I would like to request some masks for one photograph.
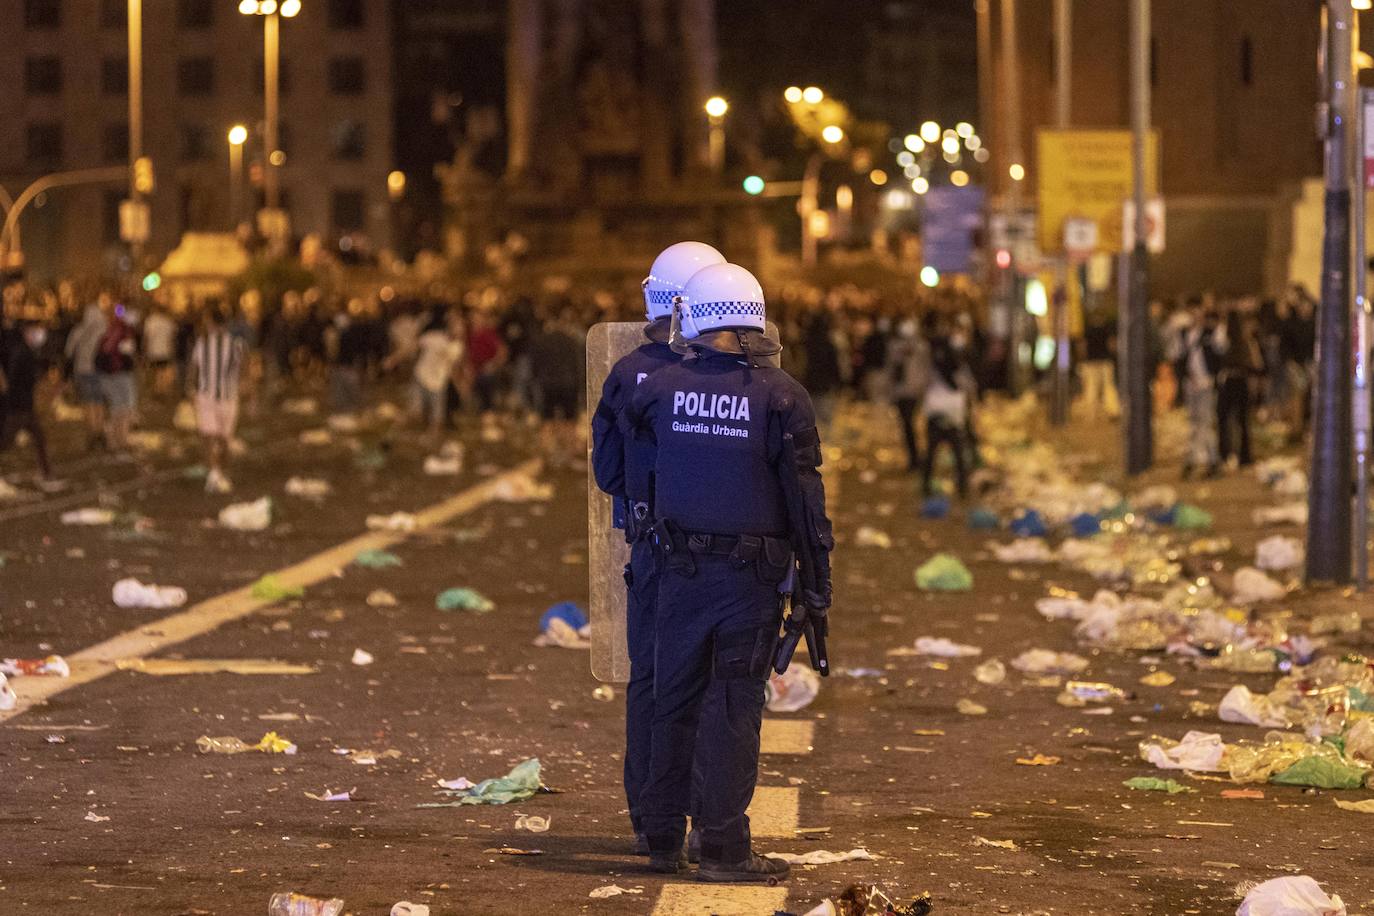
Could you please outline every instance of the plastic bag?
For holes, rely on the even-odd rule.
[[[1139,744],[1140,757],[1161,769],[1178,769],[1210,772],[1223,770],[1223,759],[1226,749],[1219,734],[1194,731],[1187,732],[1181,740],[1175,741],[1157,736]]]
[[[1073,653],[1065,652],[1056,652],[1044,649],[1031,649],[1020,654],[1010,663],[1014,669],[1029,674],[1076,674],[1088,668],[1088,660]]]
[[[1328,896],[1313,878],[1304,875],[1275,878],[1257,885],[1248,891],[1235,916],[1346,916],[1347,909],[1339,896]]]
[[[507,804],[513,801],[521,801],[534,796],[541,789],[541,765],[538,758],[530,758],[516,765],[506,776],[484,780],[468,790],[445,790],[443,794],[460,796],[456,802],[420,804],[420,808]]]
[[[766,706],[769,711],[781,713],[795,712],[808,706],[818,694],[821,684],[821,680],[818,674],[807,666],[794,663],[782,674],[771,673],[766,688]]]
[[[1290,724],[1284,711],[1275,707],[1269,697],[1255,694],[1243,685],[1234,685],[1223,698],[1218,707],[1218,714],[1221,721],[1277,728],[1287,728]]]
[[[474,589],[464,587],[447,589],[436,596],[436,609],[443,611],[462,610],[482,614],[492,611],[495,607],[494,603]]]
[[[1156,777],[1137,776],[1124,781],[1122,785],[1134,790],[1166,792],[1171,795],[1183,793],[1192,793],[1197,791],[1172,779],[1163,779]]]
[[[1259,542],[1256,547],[1256,559],[1255,566],[1259,569],[1269,571],[1283,571],[1295,569],[1303,565],[1305,558],[1305,549],[1303,543],[1296,538],[1280,535],[1274,535]]]
[[[1363,787],[1368,772],[1367,768],[1347,763],[1338,757],[1326,755],[1314,755],[1299,760],[1286,769],[1271,776],[1269,782],[1277,784],[1314,787],[1329,789],[1358,789]]]
[[[1246,566],[1236,572],[1233,579],[1232,598],[1237,604],[1247,604],[1278,600],[1284,597],[1286,591],[1284,587],[1256,568]]]
[[[188,596],[185,588],[145,584],[131,577],[118,580],[112,588],[112,598],[115,604],[122,608],[143,608],[162,609],[180,607],[186,603]]]
[[[915,648],[919,654],[951,658],[976,656],[983,652],[980,647],[956,643],[944,637],[921,636],[915,642]]]
[[[973,583],[972,574],[958,558],[948,553],[939,553],[915,571],[915,580],[919,589],[930,591],[968,591],[972,589]]]
[[[248,531],[262,531],[271,525],[271,497],[264,496],[256,501],[231,504],[220,511],[218,519],[220,525],[231,530]]]

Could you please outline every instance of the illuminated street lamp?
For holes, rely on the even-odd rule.
[[[394,202],[400,200],[404,194],[407,183],[407,179],[405,173],[399,170],[392,170],[387,177],[387,187],[389,198]]]
[[[903,139],[903,144],[909,152],[919,154],[924,150],[926,143],[921,136],[914,134],[908,134]]]
[[[1013,181],[1020,182],[1025,178],[1025,168],[1019,163],[1014,163],[1009,166],[1008,172]]]
[[[808,104],[813,105],[819,104],[824,98],[824,93],[819,87],[813,86],[808,86],[802,92],[802,100]]]
[[[264,170],[264,189],[267,209],[274,211],[279,208],[280,201],[278,167],[286,160],[279,148],[279,118],[280,18],[293,18],[301,12],[301,0],[241,0],[238,9],[241,14],[261,16],[264,22],[264,87],[265,103],[264,146],[267,160]]]
[[[243,157],[243,148],[249,135],[245,125],[239,124],[230,128],[227,135],[230,159],[229,213],[231,227],[238,227],[241,209],[240,202],[242,183]]]
[[[941,139],[941,129],[938,123],[931,121],[925,121],[920,128],[920,136],[927,144],[933,144]]]
[[[837,144],[843,141],[844,137],[844,131],[839,125],[828,125],[823,129],[821,134],[822,138],[826,143],[833,144]]]
[[[708,136],[709,148],[709,160],[713,171],[717,173],[723,172],[725,156],[725,143],[724,120],[729,108],[727,100],[720,96],[713,96],[705,102],[704,108],[708,117],[709,132]]]
[[[803,91],[800,87],[794,86],[789,86],[784,92],[784,98],[788,103],[795,104],[800,103],[803,99]]]

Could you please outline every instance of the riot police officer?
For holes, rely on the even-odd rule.
[[[653,520],[651,483],[653,448],[622,435],[618,420],[639,383],[667,365],[676,363],[681,357],[668,346],[673,302],[693,274],[707,266],[725,263],[725,258],[715,248],[700,242],[684,240],[659,253],[642,285],[646,311],[645,343],[619,360],[609,373],[592,420],[593,470],[598,486],[616,500],[615,516],[622,520],[626,539],[631,546],[630,561],[625,573],[627,586],[626,627],[631,670],[626,693],[626,745],[624,759],[624,786],[638,854],[650,853],[640,822],[640,798],[649,769],[651,723],[654,710],[654,614],[658,588],[654,549],[648,533]]]
[[[766,678],[778,644],[782,593],[791,586],[795,563],[793,543],[808,551],[809,587],[803,601],[821,630],[830,601],[829,551],[834,547],[820,473],[820,446],[813,406],[805,389],[782,370],[760,362],[781,350],[766,334],[765,302],[758,281],[742,266],[723,264],[704,268],[690,279],[674,306],[672,346],[686,353],[682,362],[660,369],[638,386],[625,413],[626,429],[654,447],[654,538],[661,561],[654,650],[654,704],[650,772],[640,803],[640,822],[650,846],[652,868],[666,873],[680,870],[694,756],[703,771],[695,825],[702,833],[698,880],[725,882],[775,880],[787,874],[787,864],[753,853],[746,811],[755,789]],[[801,519],[790,519],[784,479],[794,481]],[[719,696],[706,717],[701,714],[708,689]]]

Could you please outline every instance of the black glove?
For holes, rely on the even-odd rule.
[[[802,603],[810,610],[823,617],[833,601],[828,581],[820,590],[801,589],[801,595]]]

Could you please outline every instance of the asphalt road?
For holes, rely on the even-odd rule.
[[[261,914],[274,891],[344,897],[349,913],[384,914],[399,899],[429,904],[435,914],[546,912],[800,914],[854,881],[877,882],[899,897],[930,890],[938,913],[1233,913],[1236,883],[1306,872],[1343,897],[1353,912],[1374,908],[1368,816],[1336,809],[1332,792],[1264,785],[1264,799],[1223,799],[1224,782],[1195,781],[1195,795],[1130,792],[1121,781],[1156,772],[1135,755],[1141,738],[1200,729],[1256,739],[1263,730],[1192,716],[1190,702],[1215,702],[1235,682],[1267,690],[1273,675],[1235,675],[1162,661],[1177,683],[1145,688],[1138,656],[1090,652],[1075,644],[1071,624],[1044,621],[1032,606],[1050,584],[1091,592],[1096,587],[1081,572],[997,563],[958,510],[944,521],[917,518],[914,480],[901,471],[890,431],[865,429],[854,412],[827,469],[839,539],[831,653],[837,671],[806,710],[769,719],[799,721],[800,748],[773,742],[761,765],[762,851],[869,850],[876,859],[796,869],[785,887],[705,893],[689,880],[664,881],[631,857],[621,784],[622,694],[599,700],[585,650],[533,647],[541,613],[556,601],[586,602],[585,469],[548,469],[551,500],[489,501],[390,547],[404,565],[383,570],[328,563],[302,597],[246,614],[158,652],[157,658],[271,659],[313,666],[314,674],[161,676],[112,669],[1,723],[0,913]],[[173,433],[138,462],[68,461],[69,491],[0,506],[0,655],[74,654],[125,632],[158,638],[173,611],[117,609],[109,592],[123,576],[187,588],[194,606],[362,535],[368,514],[420,510],[490,481],[536,453],[532,429],[510,423],[497,436],[466,428],[464,471],[457,477],[425,476],[419,437],[382,419],[327,446],[302,446],[298,433],[325,425],[321,417],[278,414],[247,422],[232,497],[208,496],[181,469],[197,460],[187,434]],[[1135,690],[1106,717],[1056,705],[1055,692],[1013,674],[994,687],[973,680],[974,660],[888,654],[923,635],[946,636],[1006,660],[1028,647],[1078,651],[1091,658],[1088,676]],[[1258,537],[1249,510],[1269,500],[1247,474],[1182,487],[1235,545],[1222,559],[1231,569],[1246,562]],[[534,756],[552,793],[502,807],[434,808],[438,779],[497,777]],[[962,556],[974,575],[973,591],[950,596],[917,591],[912,570],[938,549]],[[274,729],[299,746],[297,754],[200,755],[197,736],[236,736],[251,743]],[[213,523],[224,504],[272,495],[274,523],[263,532],[229,531]],[[1090,453],[1083,479],[1114,480],[1109,429],[1082,426],[1065,449]],[[1296,615],[1371,606],[1349,593],[1299,594],[1283,604]],[[436,610],[436,594],[455,585],[476,588],[496,604],[489,614]],[[101,504],[122,514],[112,527],[63,526],[59,509]],[[326,478],[334,493],[320,502],[283,495],[290,476]],[[889,533],[890,550],[854,545],[861,524]],[[518,815],[550,817],[548,833],[515,829]],[[355,800],[326,803],[306,796],[345,789]],[[987,706],[986,716],[957,712],[961,697]],[[375,764],[356,764],[342,749],[374,751]],[[597,900],[588,894],[613,883],[630,893]],[[1018,765],[1038,753],[1061,758],[1057,766]],[[78,435],[69,426],[58,433],[59,456]],[[368,604],[376,590],[391,592],[395,606]],[[16,472],[28,459],[21,450],[0,466]],[[357,648],[376,658],[366,667],[351,663]]]

